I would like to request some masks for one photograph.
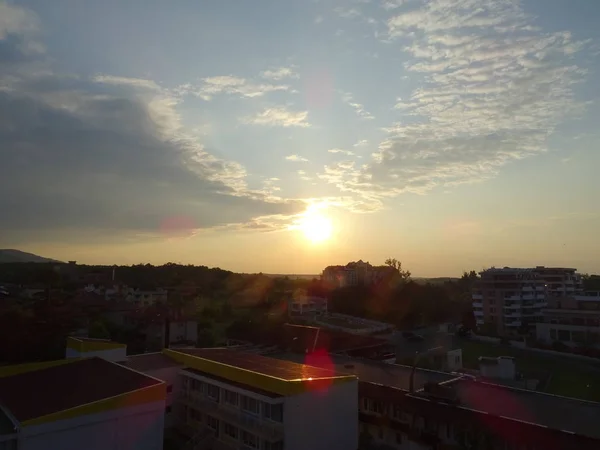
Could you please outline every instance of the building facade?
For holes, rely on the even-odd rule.
[[[125,364],[150,375],[163,378],[167,384],[167,423],[186,435],[192,446],[224,450],[251,449],[264,450],[279,449],[294,450],[335,448],[358,449],[358,381],[354,375],[337,374],[329,370],[286,361],[280,361],[260,355],[222,349],[165,349],[161,354],[133,356]]]
[[[524,332],[535,333],[535,323],[541,321],[542,315],[542,310],[546,305],[546,282],[535,269],[493,268],[480,272],[481,279],[477,282],[472,294],[473,308],[476,323],[479,328],[486,326],[498,334],[506,336],[516,336]]]
[[[588,292],[578,295],[573,295],[569,297],[563,297],[549,298],[547,307],[543,311],[543,320],[536,325],[536,337],[540,342],[551,344],[557,341],[569,346],[586,346],[600,348],[600,292]]]

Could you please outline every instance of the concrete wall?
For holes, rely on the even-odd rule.
[[[181,393],[181,376],[179,376],[182,367],[170,367],[156,370],[143,371],[145,374],[163,381],[167,384],[167,396],[165,404],[165,419],[164,417],[165,428],[169,428],[175,425],[176,420],[174,416],[173,405],[174,402]],[[171,409],[167,412],[167,408]]]
[[[455,371],[463,368],[462,359],[462,349],[449,350],[446,355],[447,359],[447,369],[451,371]]]
[[[284,405],[284,446],[286,450],[330,450],[335,449],[354,450],[358,449],[358,380],[327,387],[323,390],[317,390],[286,398]]]
[[[71,419],[52,422],[36,426],[24,427],[21,431],[19,439],[19,450],[162,450],[163,446],[164,412],[165,402],[155,402],[149,404],[82,416]]]

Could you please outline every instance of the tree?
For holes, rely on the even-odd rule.
[[[385,260],[385,264],[390,267],[396,270],[400,276],[402,280],[409,280],[411,275],[411,272],[407,270],[402,270],[402,263],[398,260],[395,258],[388,258]]]
[[[103,321],[97,320],[90,325],[88,334],[90,338],[103,339],[110,339],[110,334],[106,326]]]

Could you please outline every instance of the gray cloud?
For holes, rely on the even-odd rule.
[[[285,217],[302,212],[304,202],[283,200],[267,193],[250,191],[245,187],[245,170],[235,162],[221,160],[184,132],[176,111],[177,99],[164,92],[153,82],[104,76],[96,81],[54,74],[48,69],[26,73],[4,64],[0,58],[0,224],[0,234],[4,243],[14,243],[40,233],[54,240],[69,241],[69,233],[85,234],[91,237],[108,237],[158,234],[162,222],[183,216],[191,228],[206,228],[248,223],[258,218],[264,221],[270,216]],[[0,57],[16,60],[23,51],[19,46],[23,41],[14,29],[0,28]],[[146,96],[127,94],[127,88],[148,87]]]

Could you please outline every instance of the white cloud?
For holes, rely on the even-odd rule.
[[[322,23],[324,19],[322,15],[317,15],[319,16],[316,16],[314,20],[314,24],[318,24]]]
[[[308,159],[307,159],[296,154],[291,154],[293,155],[286,156],[285,159],[289,161],[296,162],[308,162]]]
[[[332,149],[329,149],[328,152],[330,153],[347,155],[348,156],[354,156],[354,152],[347,150],[336,148]]]
[[[353,109],[358,116],[364,119],[373,119],[375,118],[371,113],[366,110],[362,104],[355,102],[351,93],[341,93],[341,97],[342,101]]]
[[[177,87],[174,92],[180,95],[185,94],[189,94],[194,95],[207,101],[211,100],[213,96],[222,94],[235,95],[248,98],[260,97],[270,92],[279,91],[289,91],[290,87],[288,85],[268,83],[258,83],[249,81],[244,78],[228,75],[218,76],[204,78],[199,86],[189,84],[184,84]]]
[[[261,72],[261,76],[266,79],[278,81],[287,78],[299,78],[299,75],[290,67],[280,67],[271,69]]]
[[[311,125],[307,122],[308,112],[306,111],[290,111],[283,107],[275,107],[271,108],[268,108],[252,117],[247,117],[243,119],[243,122],[249,124],[272,126],[295,127],[308,127]]]
[[[404,4],[408,2],[408,0],[385,0],[381,5],[381,7],[387,11],[393,10],[398,8]]]
[[[148,89],[153,90],[161,90],[157,83],[151,80],[144,79],[138,78],[133,78],[116,76],[108,75],[98,75],[93,77],[93,81],[100,83],[115,85],[119,85],[131,87]]]
[[[546,151],[548,138],[562,121],[582,115],[585,104],[575,98],[574,86],[586,78],[586,71],[577,65],[573,55],[587,50],[588,43],[577,41],[567,32],[545,33],[531,25],[532,19],[513,0],[432,0],[428,1],[410,1],[411,9],[403,11],[388,20],[389,38],[411,56],[405,68],[414,74],[411,79],[421,78],[421,85],[408,97],[398,101],[396,107],[403,118],[386,129],[388,136],[380,143],[371,163],[361,167],[348,164],[328,165],[320,177],[345,192],[349,192],[375,207],[387,196],[410,192],[424,194],[438,187],[442,189],[460,184],[481,182],[497,175],[503,166]]]
[[[354,144],[353,143],[353,147],[364,147],[368,145],[368,141],[363,139],[358,141]]]
[[[307,175],[306,171],[302,170],[298,170],[297,173],[298,174],[300,179],[304,181],[312,181],[313,179],[313,178]]]

